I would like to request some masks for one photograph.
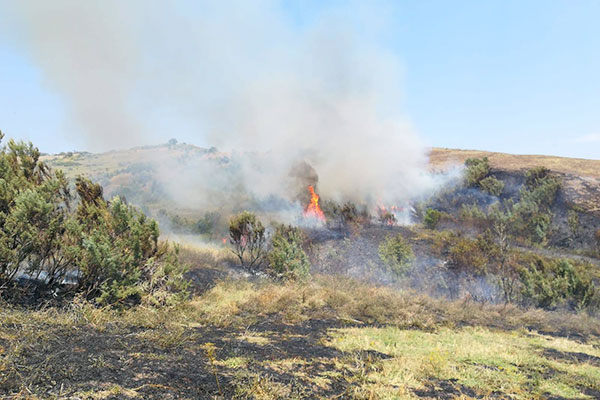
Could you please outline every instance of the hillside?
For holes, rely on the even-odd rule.
[[[443,170],[458,164],[462,164],[469,158],[478,158],[487,157],[492,168],[502,171],[521,172],[539,166],[543,166],[563,176],[564,182],[564,187],[568,200],[588,211],[600,216],[600,160],[591,160],[539,155],[520,155],[472,150],[463,150],[440,148],[433,148],[430,153],[430,165],[433,170]]]
[[[399,225],[394,209],[377,208],[375,216],[360,205],[322,199],[322,219],[311,224],[280,225],[283,207],[273,200],[261,203],[233,184],[240,178],[238,156],[176,143],[101,154],[73,153],[42,157],[53,168],[63,168],[70,179],[84,173],[103,183],[105,197],[119,193],[159,218],[161,230],[186,236],[167,236],[181,242],[176,247],[160,241],[157,227],[142,212],[120,200],[106,201],[102,187],[84,180],[74,185],[35,163],[36,151],[26,146],[3,148],[0,162],[9,171],[2,240],[4,254],[20,257],[8,274],[0,268],[0,382],[0,397],[75,399],[327,399],[591,399],[600,397],[600,251],[594,235],[600,224],[594,210],[584,206],[595,202],[594,192],[568,186],[579,179],[597,184],[597,175],[589,174],[596,161],[549,158],[545,168],[538,168],[543,159],[488,153],[432,149],[432,171],[464,165],[463,174],[430,196],[409,206],[413,224]],[[249,243],[264,254],[256,266],[248,264],[254,255],[233,255]],[[194,192],[208,193],[213,203],[200,203]],[[239,204],[256,210],[256,214],[238,213]],[[245,235],[235,221],[247,221]],[[227,176],[224,184],[210,176]],[[219,205],[217,214],[205,211]],[[38,237],[34,247],[26,241]]]

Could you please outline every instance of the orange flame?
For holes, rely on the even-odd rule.
[[[305,217],[315,218],[319,220],[324,222],[326,219],[324,214],[319,205],[319,196],[315,192],[313,186],[307,186],[311,196],[310,202],[304,212]]]

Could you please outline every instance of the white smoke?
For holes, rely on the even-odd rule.
[[[48,84],[63,96],[70,109],[73,122],[94,150],[120,148],[184,135],[221,148],[260,152],[268,155],[259,171],[253,164],[242,164],[245,187],[254,192],[284,195],[289,168],[296,162],[306,160],[319,173],[319,191],[325,197],[374,203],[403,201],[420,194],[435,184],[426,172],[426,150],[402,111],[402,68],[398,56],[386,46],[389,9],[385,4],[364,5],[357,2],[322,8],[315,17],[302,23],[292,20],[281,2],[275,0],[200,2],[144,0],[106,0],[98,1],[62,0],[21,0],[17,2],[0,0],[0,11],[12,13],[15,22],[14,39],[28,48],[32,58],[43,70]],[[207,188],[214,178],[221,185],[228,183],[211,172],[201,174]],[[177,184],[177,190],[197,192],[197,186]]]

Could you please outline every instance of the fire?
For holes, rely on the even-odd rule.
[[[324,214],[319,205],[319,196],[315,192],[313,186],[307,186],[311,196],[310,202],[304,212],[304,217],[315,218],[324,222],[326,218]]]

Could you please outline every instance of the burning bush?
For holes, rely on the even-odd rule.
[[[283,225],[278,225],[272,239],[272,248],[268,255],[269,267],[268,271],[270,275],[280,279],[289,280],[294,280],[306,278],[309,274],[310,266],[309,260],[307,255],[302,248],[302,243],[304,238],[304,234],[299,228]]]

